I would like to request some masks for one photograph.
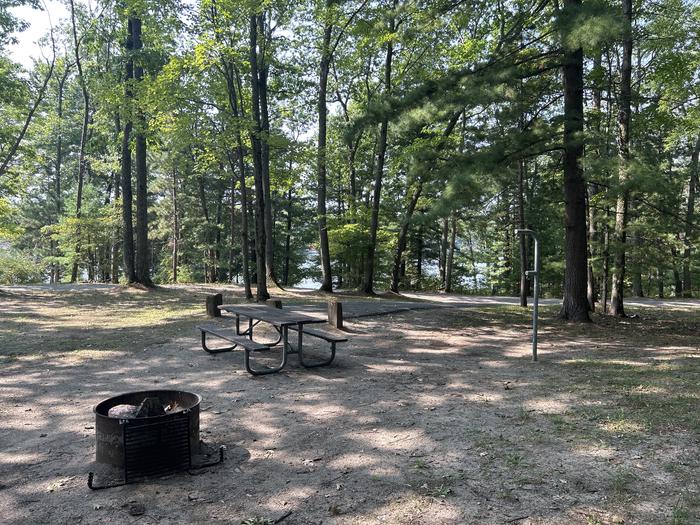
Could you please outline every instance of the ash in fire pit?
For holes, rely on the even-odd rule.
[[[147,417],[162,416],[179,408],[176,402],[168,405],[163,405],[158,397],[146,397],[138,406],[134,405],[124,404],[117,405],[109,409],[108,413],[108,417],[124,419]]]
[[[201,454],[199,431],[200,396],[189,392],[169,390],[154,390],[122,394],[104,401],[95,406],[96,424],[96,462],[123,469],[124,482],[100,487],[93,486],[93,473],[89,475],[88,485],[94,489],[120,485],[149,476],[161,475],[177,471],[213,465],[223,460],[223,446],[219,451],[219,461],[193,466],[192,457]]]

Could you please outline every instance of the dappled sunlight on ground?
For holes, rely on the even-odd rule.
[[[529,313],[493,304],[399,312],[349,321],[349,341],[338,346],[338,356],[331,368],[302,369],[293,355],[283,373],[258,378],[245,373],[241,352],[210,356],[201,350],[194,325],[203,319],[202,296],[213,287],[169,288],[152,293],[108,289],[88,294],[27,288],[23,293],[39,293],[36,303],[2,298],[12,315],[0,316],[0,333],[5,344],[0,371],[0,442],[0,510],[7,523],[129,523],[128,505],[135,500],[147,506],[141,523],[235,523],[258,516],[292,525],[319,523],[357,524],[568,523],[669,523],[676,507],[695,517],[700,506],[697,409],[700,397],[699,321],[685,318],[679,330],[666,325],[668,318],[633,320],[612,332],[607,317],[584,329],[554,321],[544,306],[539,363],[530,362]],[[228,446],[228,461],[198,476],[178,475],[105,491],[90,492],[85,477],[94,465],[94,404],[124,391],[157,388],[184,389],[202,394],[201,427],[204,441]],[[328,349],[310,341],[310,352],[320,355]],[[308,301],[313,294],[303,293],[287,297]]]

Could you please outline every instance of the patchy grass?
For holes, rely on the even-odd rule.
[[[698,435],[700,431],[700,338],[698,309],[643,308],[635,318],[617,319],[594,315],[591,325],[574,325],[556,320],[558,306],[543,306],[539,364],[529,360],[530,311],[516,306],[485,306],[411,312],[351,322],[352,338],[339,354],[338,366],[310,371],[292,365],[285,373],[261,379],[247,377],[235,356],[211,357],[199,352],[195,324],[204,318],[204,296],[220,290],[212,286],[164,287],[151,291],[114,287],[97,291],[87,286],[74,289],[31,288],[12,290],[0,296],[0,335],[7,393],[14,400],[5,407],[11,441],[28,456],[35,475],[54,472],[30,455],[46,448],[43,440],[56,439],[53,449],[64,451],[75,439],[60,435],[57,418],[44,418],[40,409],[24,410],[67,397],[66,391],[78,377],[87,379],[92,390],[112,390],[115,378],[101,371],[128,370],[141,385],[162,384],[164,378],[184,387],[194,384],[217,410],[204,412],[205,427],[220,440],[249,450],[253,459],[239,471],[233,461],[222,467],[236,486],[211,489],[205,476],[192,481],[217,494],[214,500],[236,501],[232,523],[262,524],[293,509],[296,522],[381,523],[502,523],[526,515],[539,524],[628,523],[692,524],[700,521]],[[285,304],[326,301],[325,294],[279,292]],[[313,471],[296,465],[311,447],[320,451]],[[91,413],[82,395],[68,408],[71,414]],[[241,301],[239,289],[223,287],[226,302]],[[83,444],[69,458],[75,467],[87,453]],[[75,482],[74,503],[84,498],[84,483]],[[24,474],[24,467],[13,469],[16,479]],[[349,302],[368,297],[341,296]],[[237,424],[232,426],[229,411],[236,414]],[[87,428],[80,419],[75,429]],[[275,505],[265,501],[274,494]]]
[[[109,292],[88,293],[39,290],[27,296],[2,298],[3,313],[0,317],[0,334],[5,342],[1,357],[8,358],[15,356],[35,356],[73,354],[72,358],[85,357],[97,358],[100,352],[127,352],[133,349],[133,340],[139,340],[144,346],[191,333],[193,319],[203,318],[203,297],[207,294],[201,292],[160,288],[150,291],[118,287]]]

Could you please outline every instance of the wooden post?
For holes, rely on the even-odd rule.
[[[333,326],[339,329],[343,329],[343,316],[342,303],[334,299],[328,301],[328,323]]]
[[[210,295],[206,297],[206,312],[209,317],[220,317],[221,313],[218,307],[223,304],[223,299],[222,294],[216,294],[214,295]]]

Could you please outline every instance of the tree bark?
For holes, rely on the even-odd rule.
[[[245,175],[244,149],[241,135],[237,132],[237,161],[239,176],[241,207],[241,250],[242,268],[245,297],[250,300],[253,296],[251,286],[251,281],[249,265],[250,256],[249,251],[248,198]],[[228,158],[232,171],[235,169],[230,152]]]
[[[384,116],[381,122],[378,144],[376,173],[374,185],[370,226],[370,237],[366,256],[364,277],[359,291],[368,294],[374,294],[374,281],[376,246],[379,218],[380,203],[388,135],[388,117]],[[384,94],[388,97],[391,93],[392,66],[393,54],[393,41],[391,38],[387,44],[384,72]],[[393,0],[393,7],[389,22],[389,34],[393,35],[396,28],[395,11],[398,0]]]
[[[153,286],[150,275],[150,263],[148,240],[147,163],[146,129],[147,123],[141,107],[142,102],[138,101],[136,113],[135,146],[136,194],[136,244],[135,271],[138,282],[147,286]],[[143,56],[141,52],[143,47],[142,36],[142,23],[140,18],[132,18],[134,46],[137,60],[134,65],[134,80],[137,85],[143,83]]]
[[[292,187],[290,187],[288,191],[287,198],[286,223],[286,229],[285,242],[284,255],[283,278],[284,287],[289,285],[290,266],[291,244],[292,214],[292,208],[293,200]]]
[[[266,254],[265,195],[263,177],[263,166],[261,146],[261,126],[258,57],[258,27],[256,15],[251,15],[250,20],[250,27],[249,36],[250,44],[249,57],[251,69],[251,79],[253,126],[251,133],[251,141],[253,149],[253,157],[255,189],[255,219],[256,275],[256,297],[259,302],[270,298],[267,288],[266,269],[265,258]]]
[[[449,224],[449,219],[443,216],[442,220],[441,237],[439,259],[438,266],[439,264],[439,272],[440,288],[444,289],[445,285],[446,269],[446,263],[448,246]]]
[[[683,297],[692,298],[691,248],[695,239],[694,235],[695,207],[696,192],[698,191],[699,181],[698,171],[700,151],[700,137],[698,137],[694,146],[689,167],[690,172],[689,177],[688,194],[685,218],[684,251],[683,254]]]
[[[327,138],[327,88],[331,57],[330,49],[333,26],[328,16],[325,16],[319,73],[318,114],[317,174],[317,217],[319,232],[319,248],[321,260],[322,280],[320,290],[326,292],[332,292],[332,274],[327,226],[326,207]],[[326,0],[326,10],[332,5],[332,0]]]
[[[172,210],[173,216],[172,247],[172,283],[178,283],[179,245],[180,229],[178,203],[177,182],[177,170],[173,169],[172,178]]]
[[[119,248],[120,241],[119,237],[120,229],[119,225],[115,225],[110,234],[111,240],[110,255],[111,269],[110,274],[111,278],[111,282],[115,284],[119,283],[119,257],[120,259]],[[121,180],[119,172],[114,171],[114,203],[118,202],[120,195]],[[121,123],[118,112],[116,113],[114,118],[115,124],[115,134],[114,136],[115,142],[118,142],[122,132],[121,127]]]
[[[241,249],[242,269],[245,295],[247,299],[253,298],[249,265],[250,258],[249,249],[248,204],[244,155],[245,151],[240,130],[236,128],[235,132],[236,142],[236,158],[240,188],[241,204]],[[234,119],[245,116],[242,102],[238,104],[238,100],[242,95],[242,88],[239,75],[233,64],[224,59],[222,61],[223,71],[226,79],[229,104]],[[237,171],[230,151],[227,155],[232,172]]]
[[[583,322],[590,322],[587,295],[587,245],[585,191],[585,185],[581,163],[583,155],[583,132],[584,128],[583,107],[583,48],[565,50],[563,66],[564,110],[564,160],[565,230],[565,256],[564,297],[560,317],[569,320]],[[577,9],[581,7],[581,0],[565,0],[566,7]]]
[[[519,248],[521,265],[520,266],[520,307],[527,307],[527,298],[529,290],[529,280],[526,273],[528,266],[528,257],[529,253],[528,244],[529,237],[525,235],[519,235]],[[524,158],[518,159],[518,226],[521,230],[526,228],[525,213],[525,186],[526,168]]]
[[[130,139],[133,126],[132,117],[133,107],[133,71],[134,67],[133,52],[134,47],[133,32],[133,22],[130,17],[127,22],[128,31],[125,46],[126,57],[124,81],[124,91],[127,120],[124,125],[121,148],[121,163],[122,209],[123,235],[123,247],[122,251],[125,279],[128,284],[136,282],[136,277],[134,261],[134,254],[132,194],[132,161],[130,145]]]
[[[445,282],[445,293],[452,293],[452,279],[454,264],[454,258],[455,246],[457,231],[457,218],[455,214],[453,214],[451,221],[452,222],[449,246],[446,263]]]
[[[229,166],[231,170],[229,210],[229,239],[230,245],[229,250],[228,271],[227,280],[229,283],[233,283],[237,281],[237,275],[235,250],[236,238],[236,215],[235,211],[236,201],[235,193],[236,187],[236,171],[229,161]],[[227,158],[231,151],[227,149]]]
[[[644,292],[642,275],[640,266],[639,265],[639,254],[641,249],[642,241],[639,232],[635,232],[632,236],[632,245],[634,248],[631,271],[632,277],[632,294],[636,297],[644,297]],[[632,207],[636,204],[632,203]]]
[[[615,233],[615,251],[610,310],[611,315],[624,317],[624,283],[626,264],[626,244],[629,198],[629,191],[627,187],[630,156],[631,77],[631,66],[633,45],[632,36],[632,0],[622,0],[623,16],[625,27],[625,33],[622,46],[622,59],[620,77],[620,94],[618,120],[618,135],[620,166],[618,177],[619,191],[616,206]]]
[[[417,230],[416,247],[416,288],[420,289],[422,285],[423,265],[423,238],[424,228],[422,223]]]
[[[82,214],[82,197],[86,164],[85,151],[88,134],[89,112],[89,96],[83,72],[80,54],[80,42],[77,35],[74,2],[70,0],[71,22],[75,61],[78,73],[78,79],[83,99],[83,116],[79,149],[76,206],[75,218],[79,220]],[[71,283],[76,283],[78,274],[78,259],[73,261],[71,276]],[[78,221],[77,232],[77,236],[75,249],[76,257],[80,255],[80,225]]]
[[[63,107],[65,83],[69,74],[70,69],[67,63],[64,67],[63,73],[58,81],[57,90],[57,106],[56,157],[54,163],[54,192],[55,214],[55,222],[58,223],[60,219],[62,211],[62,195],[61,184],[63,157]],[[51,266],[51,270],[50,283],[56,283],[60,282],[60,265],[54,261]],[[58,242],[52,239],[50,242],[50,252],[53,257],[57,256],[58,248]]]
[[[268,102],[268,86],[269,64],[267,57],[267,47],[270,36],[268,23],[266,23],[264,15],[257,15],[257,28],[259,37],[258,46],[260,50],[257,71],[257,77],[259,85],[260,127],[260,142],[262,177],[264,196],[265,255],[265,265],[267,282],[277,284],[274,268],[274,236],[273,201],[271,195],[270,166],[270,148],[269,144],[270,130]]]
[[[591,198],[598,193],[598,189],[595,184],[589,183],[587,187],[587,196],[586,200],[588,223],[588,265],[587,288],[587,294],[589,305],[591,312],[595,312],[595,305],[597,297],[597,284],[594,271],[593,260],[595,252],[595,246],[598,236],[596,229],[596,218],[595,209],[591,204]],[[601,129],[601,113],[602,87],[600,82],[596,82],[593,87],[592,92],[592,100],[593,110],[591,119],[592,123],[592,128],[599,136]],[[601,68],[602,58],[602,50],[597,50],[593,60],[593,67],[596,71]],[[602,152],[600,146],[596,147],[596,153],[598,157],[602,156]]]

